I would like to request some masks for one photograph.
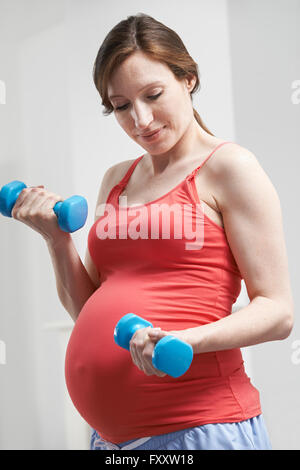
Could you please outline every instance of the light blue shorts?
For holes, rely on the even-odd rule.
[[[271,446],[262,414],[252,418],[240,422],[207,424],[170,433],[155,436],[136,439],[117,444],[111,443],[105,440],[93,429],[90,448],[92,450],[194,450],[271,450]]]

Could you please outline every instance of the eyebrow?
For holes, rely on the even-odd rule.
[[[162,81],[156,81],[151,83],[150,83],[141,88],[139,91],[140,92],[149,87],[152,86],[160,84],[164,84],[163,83]],[[122,95],[112,95],[107,97],[110,99],[116,98],[118,97],[122,97]]]

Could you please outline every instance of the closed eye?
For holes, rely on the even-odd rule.
[[[161,92],[155,95],[149,96],[147,98],[151,100],[155,100],[163,93]],[[129,104],[126,104],[120,107],[115,108],[115,110],[121,111],[127,109],[128,105]]]
[[[154,100],[158,98],[162,93],[162,92],[159,93],[155,95],[149,96],[148,97],[149,99]]]

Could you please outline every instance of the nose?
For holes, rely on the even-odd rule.
[[[151,108],[146,104],[145,103],[141,104],[132,106],[132,110],[131,112],[133,120],[134,120],[136,129],[140,132],[150,127],[150,125],[153,120],[153,116]]]

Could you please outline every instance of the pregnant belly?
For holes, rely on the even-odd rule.
[[[175,411],[185,406],[186,396],[182,391],[182,381],[192,397],[199,395],[200,386],[204,386],[207,377],[217,377],[221,374],[213,352],[195,356],[189,371],[180,378],[147,376],[133,364],[130,353],[116,345],[113,337],[115,325],[125,313],[134,313],[148,320],[155,326],[159,326],[167,331],[184,329],[201,324],[198,305],[183,315],[184,298],[178,293],[171,298],[169,294],[165,296],[161,292],[155,295],[153,290],[149,291],[135,283],[135,290],[128,279],[121,282],[106,281],[86,302],[74,326],[67,348],[65,362],[65,375],[67,388],[74,405],[83,418],[94,428],[98,430],[127,429],[129,421],[135,421],[138,429],[139,417],[143,415],[145,422],[153,420],[154,409],[150,405],[155,396],[162,402],[167,402],[170,409]],[[159,407],[156,419],[158,423],[162,418],[162,411]],[[202,385],[195,380],[201,376],[205,379]]]

